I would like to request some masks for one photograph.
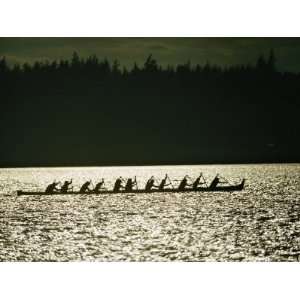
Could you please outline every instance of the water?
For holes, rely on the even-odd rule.
[[[56,168],[0,169],[0,261],[199,261],[299,261],[300,254],[300,164],[280,165],[236,165],[127,167],[84,168]],[[73,178],[75,188],[85,181],[91,179],[95,182],[105,177],[109,188],[118,176],[128,177],[136,175],[141,188],[151,175],[162,178],[167,172],[171,178],[181,178],[186,174],[197,177],[200,172],[204,172],[209,182],[217,172],[236,182],[242,177],[247,178],[245,191],[230,193],[146,194],[75,196],[26,196],[16,197],[15,190],[42,190],[47,184],[55,179],[63,180]]]

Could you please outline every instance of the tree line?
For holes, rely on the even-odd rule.
[[[277,71],[275,53],[271,50],[267,57],[261,55],[253,65],[238,65],[223,67],[207,63],[203,65],[187,63],[162,67],[150,54],[142,65],[135,64],[130,68],[122,67],[119,61],[100,60],[95,54],[84,59],[74,52],[70,60],[49,61],[9,65],[4,57],[0,60],[1,129],[0,133],[3,146],[1,150],[0,166],[50,165],[94,165],[119,164],[194,163],[261,162],[300,161],[298,132],[300,128],[298,122],[300,82],[300,73],[283,72]]]

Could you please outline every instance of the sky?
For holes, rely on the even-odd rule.
[[[74,50],[82,57],[86,57],[95,53],[100,59],[105,58],[112,60],[117,59],[124,65],[130,68],[134,63],[143,64],[149,54],[152,54],[155,59],[163,66],[172,65],[189,61],[193,64],[204,64],[207,62],[218,65],[251,64],[255,64],[257,57],[262,54],[268,56],[270,49],[274,49],[277,62],[278,69],[282,71],[287,71],[300,72],[300,38],[185,38],[23,38],[0,38],[0,57],[5,56],[9,64],[22,63],[27,62],[31,63],[37,60],[56,60],[70,58]]]

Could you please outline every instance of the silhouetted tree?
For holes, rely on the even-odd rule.
[[[26,73],[27,72],[28,73],[32,70],[31,66],[27,63],[24,63],[22,67],[24,73],[25,72]]]
[[[71,61],[71,66],[74,68],[78,68],[80,65],[80,59],[78,54],[76,53],[78,52],[73,52],[72,58]]]
[[[112,69],[111,71],[114,78],[118,78],[121,74],[120,69],[120,64],[118,60],[114,60],[113,62]]]
[[[82,59],[75,51],[69,60],[63,59],[56,61],[40,61],[19,65],[9,66],[4,58],[0,58],[0,96],[2,108],[0,112],[0,136],[2,144],[0,159],[0,165],[53,164],[122,164],[149,163],[242,162],[277,161],[300,161],[300,156],[298,111],[299,113],[300,73],[284,72],[276,71],[276,59],[273,49],[266,60],[262,54],[254,65],[238,65],[222,67],[207,63],[203,65],[192,65],[190,61],[182,64],[162,67],[150,54],[142,65],[135,64],[130,68],[123,66],[116,59],[112,64],[106,59],[99,59],[95,54]],[[274,144],[271,150],[266,144]]]
[[[135,62],[132,69],[131,73],[135,75],[136,75],[140,72],[140,68],[138,66],[136,62]]]
[[[152,54],[150,54],[146,60],[146,62],[144,64],[144,68],[145,72],[150,72],[148,73],[155,72],[159,69],[158,68],[157,61],[156,60],[152,58]]]
[[[9,70],[7,64],[5,56],[4,58],[3,56],[0,60],[0,73],[4,73],[8,71]]]
[[[274,72],[276,70],[275,67],[276,61],[274,51],[275,50],[271,49],[270,52],[267,64],[268,66],[269,71]]]
[[[258,70],[265,71],[267,67],[267,63],[263,55],[260,55],[257,61],[256,66]]]

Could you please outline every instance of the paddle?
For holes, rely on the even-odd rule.
[[[91,182],[92,188],[94,191],[95,187],[91,179],[90,180],[90,184]]]
[[[95,188],[94,184],[91,178],[90,181],[91,185],[92,183],[92,190],[88,189],[91,191],[93,191]]]
[[[166,174],[167,178],[169,181],[173,189],[174,189],[174,186],[168,175],[169,174]]]
[[[138,183],[136,179],[136,175],[135,178],[135,183],[137,191],[139,188],[138,187]]]
[[[73,187],[72,185],[69,189],[69,190],[73,191]],[[70,184],[71,184],[73,180],[71,177]]]
[[[221,176],[220,177],[218,173],[218,176],[222,181],[219,182],[223,184],[225,183],[230,185],[231,184],[225,177]]]
[[[200,181],[200,185],[201,184],[205,184],[206,187],[208,187],[205,177],[204,178],[202,171],[199,176],[201,180],[202,177],[204,182],[202,183]]]

